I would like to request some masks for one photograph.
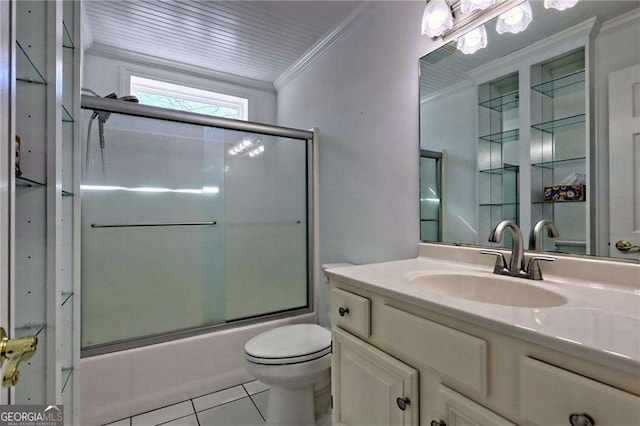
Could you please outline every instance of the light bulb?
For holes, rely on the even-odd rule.
[[[427,4],[424,11],[422,21],[422,34],[432,37],[436,37],[440,36],[453,27],[453,18],[450,6],[446,2],[445,0],[430,0]]]
[[[461,51],[465,54],[472,54],[483,48],[487,46],[487,34],[486,29],[484,25],[483,25],[470,31],[459,38],[457,44],[457,49]]]
[[[496,31],[500,34],[507,32],[515,34],[525,30],[532,20],[532,15],[531,6],[528,0],[527,1],[507,11],[499,16],[496,27]]]
[[[496,0],[461,0],[461,12],[464,14],[478,10],[483,10],[492,5]]]

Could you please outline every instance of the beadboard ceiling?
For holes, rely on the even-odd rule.
[[[424,98],[446,88],[462,82],[468,79],[468,72],[482,65],[523,48],[595,16],[602,22],[606,21],[640,8],[640,2],[633,0],[582,0],[574,8],[563,11],[558,11],[554,9],[545,10],[542,1],[532,1],[532,8],[533,20],[525,31],[516,35],[510,34],[498,35],[495,30],[495,18],[486,25],[488,36],[488,46],[472,55],[466,55],[456,50],[454,42],[424,57],[421,61],[420,88],[420,97]]]
[[[358,1],[256,1],[133,0],[85,1],[86,13],[94,43],[205,68],[210,70],[268,82],[272,82],[293,64],[318,41],[345,21],[357,9]]]

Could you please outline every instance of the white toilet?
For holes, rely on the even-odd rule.
[[[262,333],[249,340],[245,346],[245,362],[247,370],[258,380],[271,386],[267,412],[267,425],[315,425],[315,410],[316,390],[321,385],[326,389],[330,381],[331,353],[331,334],[327,329],[315,324],[295,324],[276,328]]]

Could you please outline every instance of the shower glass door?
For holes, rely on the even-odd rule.
[[[308,307],[307,141],[111,113],[104,125],[102,139],[97,124],[92,127],[84,152],[85,166],[82,184],[82,344],[85,355],[162,341],[184,332],[255,317]],[[92,112],[84,110],[86,131]]]

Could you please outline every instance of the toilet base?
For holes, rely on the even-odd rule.
[[[268,403],[266,424],[270,426],[282,425],[311,426],[315,425],[314,400],[314,390],[313,385],[297,388],[287,388],[275,387],[270,390]]]

